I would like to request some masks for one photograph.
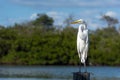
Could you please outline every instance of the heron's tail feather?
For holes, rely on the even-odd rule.
[[[81,57],[81,63],[85,63],[86,59],[85,58],[85,54],[82,54]]]
[[[85,63],[85,59],[83,58],[81,58],[81,63]]]

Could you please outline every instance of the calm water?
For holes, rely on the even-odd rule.
[[[79,69],[76,65],[76,67],[70,66],[0,66],[0,80],[72,80],[72,76],[73,74],[71,73],[79,71]],[[88,72],[92,73],[91,74],[91,80],[120,80],[120,67],[89,67],[87,68]],[[82,71],[84,71],[84,68],[82,68]]]

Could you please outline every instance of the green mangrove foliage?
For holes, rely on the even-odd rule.
[[[73,27],[67,27],[63,28],[63,30],[56,28],[53,24],[54,20],[50,17],[46,15],[39,15],[37,19],[33,21],[28,22],[21,24],[15,24],[14,26],[8,27],[0,27],[0,63],[3,64],[25,65],[78,65],[79,63],[79,61],[76,48],[76,41],[77,29]],[[91,65],[120,65],[120,35],[116,29],[115,27],[106,27],[108,28],[98,29],[94,31],[89,31],[89,37],[90,41],[88,57],[88,63]]]

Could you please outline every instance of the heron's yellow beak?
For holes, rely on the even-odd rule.
[[[81,20],[77,20],[75,21],[70,23],[73,24],[77,24],[83,22]]]

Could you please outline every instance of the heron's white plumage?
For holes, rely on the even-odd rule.
[[[78,19],[80,20],[77,20],[73,22],[70,23],[73,24],[78,24],[76,23],[80,24],[78,28],[77,41],[77,49],[79,58],[82,64],[83,62],[84,66],[85,68],[86,66],[86,62],[88,50],[88,44],[89,46],[88,41],[88,31],[86,23],[83,19]],[[81,68],[80,71],[81,73]],[[87,68],[86,71],[87,73]]]
[[[85,23],[83,23],[79,25],[77,37],[77,49],[80,60],[81,58],[81,63],[85,63],[86,59],[87,59],[88,47],[88,31],[87,27]]]

